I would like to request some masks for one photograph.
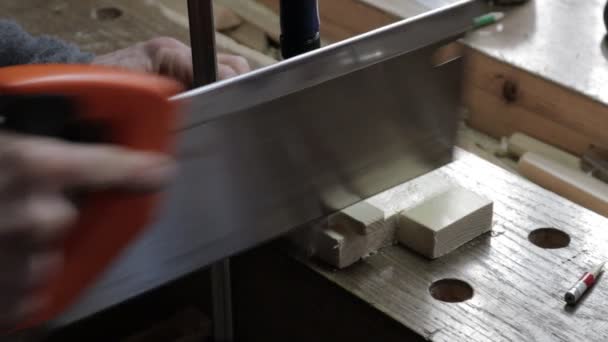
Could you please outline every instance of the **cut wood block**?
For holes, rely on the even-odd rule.
[[[385,212],[366,202],[361,202],[333,215],[324,222],[308,229],[300,230],[290,234],[289,239],[300,251],[305,253],[307,257],[316,257],[328,264],[339,269],[347,267],[387,246],[392,245],[395,241],[395,226],[385,219]]]
[[[341,269],[349,266],[360,260],[363,256],[367,254],[367,241],[366,236],[358,234],[351,227],[343,225],[337,225],[321,231],[316,240],[316,248],[317,252],[316,256],[325,262],[337,268]]]
[[[400,243],[429,258],[434,259],[442,256],[452,251],[482,234],[491,230],[493,213],[493,202],[463,188],[457,187],[430,199],[415,207],[401,213],[398,218],[396,236]]]
[[[600,214],[608,217],[608,184],[605,183],[581,171],[570,168],[550,159],[535,153],[529,151],[519,160],[518,169],[520,173],[533,182],[570,200],[576,203]]]
[[[382,248],[393,244],[395,240],[395,227],[387,225],[373,231],[367,235],[362,235],[357,232],[355,227],[350,225],[338,224],[323,230],[318,234],[315,242],[316,256],[323,261],[334,267],[341,269],[345,268],[370,255],[375,253]]]
[[[371,204],[367,202],[363,201],[345,209],[338,213],[331,216],[328,220],[329,226],[344,225],[354,228],[353,229],[358,233],[362,235],[368,234],[379,229],[383,229],[385,224],[385,216],[384,212]]]
[[[581,159],[567,152],[522,133],[514,133],[508,140],[508,149],[509,153],[519,158],[528,152],[533,152],[558,162],[574,169],[579,169],[581,165]]]

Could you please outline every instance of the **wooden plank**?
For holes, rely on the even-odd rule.
[[[388,247],[345,270],[333,271],[306,260],[309,267],[331,281],[427,339],[435,342],[482,341],[608,341],[608,287],[599,285],[575,310],[568,309],[563,301],[563,294],[583,272],[599,261],[608,258],[608,251],[605,247],[608,243],[608,219],[580,207],[523,179],[464,152],[459,152],[457,161],[441,169],[370,199],[370,203],[384,209],[387,216],[421,202],[421,193],[437,193],[455,185],[464,187],[492,200],[494,204],[495,221],[492,235],[480,237],[443,258],[431,262],[399,246]],[[436,300],[429,294],[429,288],[435,281],[448,278],[461,279],[474,288],[473,299],[460,303],[447,303]],[[559,249],[544,249],[530,243],[527,235],[540,227],[555,227],[568,234],[571,239],[567,247]]]
[[[561,150],[530,137],[521,133],[516,133],[508,138],[508,153],[519,158],[528,152],[532,152],[551,159],[571,168],[580,170],[582,167],[582,163],[581,159]]]
[[[533,152],[528,152],[522,156],[519,162],[519,172],[526,177],[537,184],[589,209],[608,217],[608,184],[585,173],[581,170],[574,169],[552,159]]]
[[[474,128],[487,132],[495,137],[508,136],[516,132],[522,132],[563,149],[579,155],[583,153],[590,145],[608,146],[608,137],[605,133],[608,128],[608,107],[586,96],[530,73],[529,70],[520,69],[488,56],[472,48],[466,48],[467,67],[464,99],[471,113],[469,123]]]

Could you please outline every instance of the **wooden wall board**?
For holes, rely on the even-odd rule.
[[[467,47],[466,54],[467,61],[464,100],[471,113],[468,121],[471,127],[484,131],[495,137],[509,136],[516,132],[522,132],[570,152],[580,155],[592,144],[600,146],[608,146],[608,136],[604,133],[608,128],[608,105],[595,101],[588,96],[519,68],[489,56],[475,48]],[[598,65],[598,68],[608,69],[608,65]]]
[[[430,261],[400,246],[391,246],[349,268],[339,271],[331,270],[310,261],[304,261],[310,268],[430,341],[547,341],[608,341],[608,288],[602,279],[580,305],[574,309],[564,306],[563,293],[589,268],[599,261],[608,258],[608,219],[580,207],[521,178],[463,151],[459,151],[457,161],[441,169],[372,198],[368,202],[387,210],[387,215],[418,204],[426,194],[441,191],[455,185],[462,186],[494,201],[495,220],[492,234],[480,237],[442,258]],[[467,282],[475,289],[473,298],[462,303],[447,303],[436,300],[429,295],[429,286],[436,280],[454,278]],[[543,249],[528,242],[528,234],[540,227],[556,227],[572,237],[568,247],[560,249]]]

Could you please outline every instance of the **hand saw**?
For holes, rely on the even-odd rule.
[[[65,242],[67,261],[64,271],[42,290],[52,295],[53,303],[23,324],[27,327],[57,317],[89,291],[72,314],[77,319],[285,233],[450,162],[457,128],[462,62],[458,59],[437,61],[437,50],[461,36],[484,9],[477,1],[466,1],[415,17],[236,78],[182,93],[174,82],[158,77],[91,66],[22,66],[0,69],[0,91],[13,113],[6,113],[5,128],[31,134],[43,134],[89,142],[108,142],[143,150],[170,151],[174,140],[174,150],[180,161],[180,172],[174,184],[166,192],[159,203],[156,197],[102,192],[86,196],[80,219]],[[59,133],[27,123],[43,119],[47,111],[35,114],[33,119],[16,120],[24,107],[36,102],[68,123]],[[81,133],[92,127],[93,134],[65,133],[65,127],[81,127]],[[145,227],[149,231],[125,252],[125,248]],[[115,278],[121,280],[120,290],[111,287]],[[104,273],[120,254],[121,258],[108,273]],[[99,290],[88,288],[98,280]]]

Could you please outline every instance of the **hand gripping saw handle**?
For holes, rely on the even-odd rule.
[[[177,119],[177,104],[168,98],[183,90],[179,83],[160,76],[131,72],[108,67],[85,65],[47,65],[28,65],[0,68],[0,114],[2,118],[0,129],[28,135],[42,135],[86,143],[100,143],[113,144],[136,150],[172,153]],[[121,192],[116,189],[88,193],[77,202],[80,209],[77,221],[61,244],[64,254],[64,267],[44,286],[35,290],[40,295],[45,295],[52,301],[40,311],[25,320],[18,328],[27,328],[46,322],[61,313],[77,300],[79,295],[91,285],[129,243],[147,226],[154,212],[159,194]]]

